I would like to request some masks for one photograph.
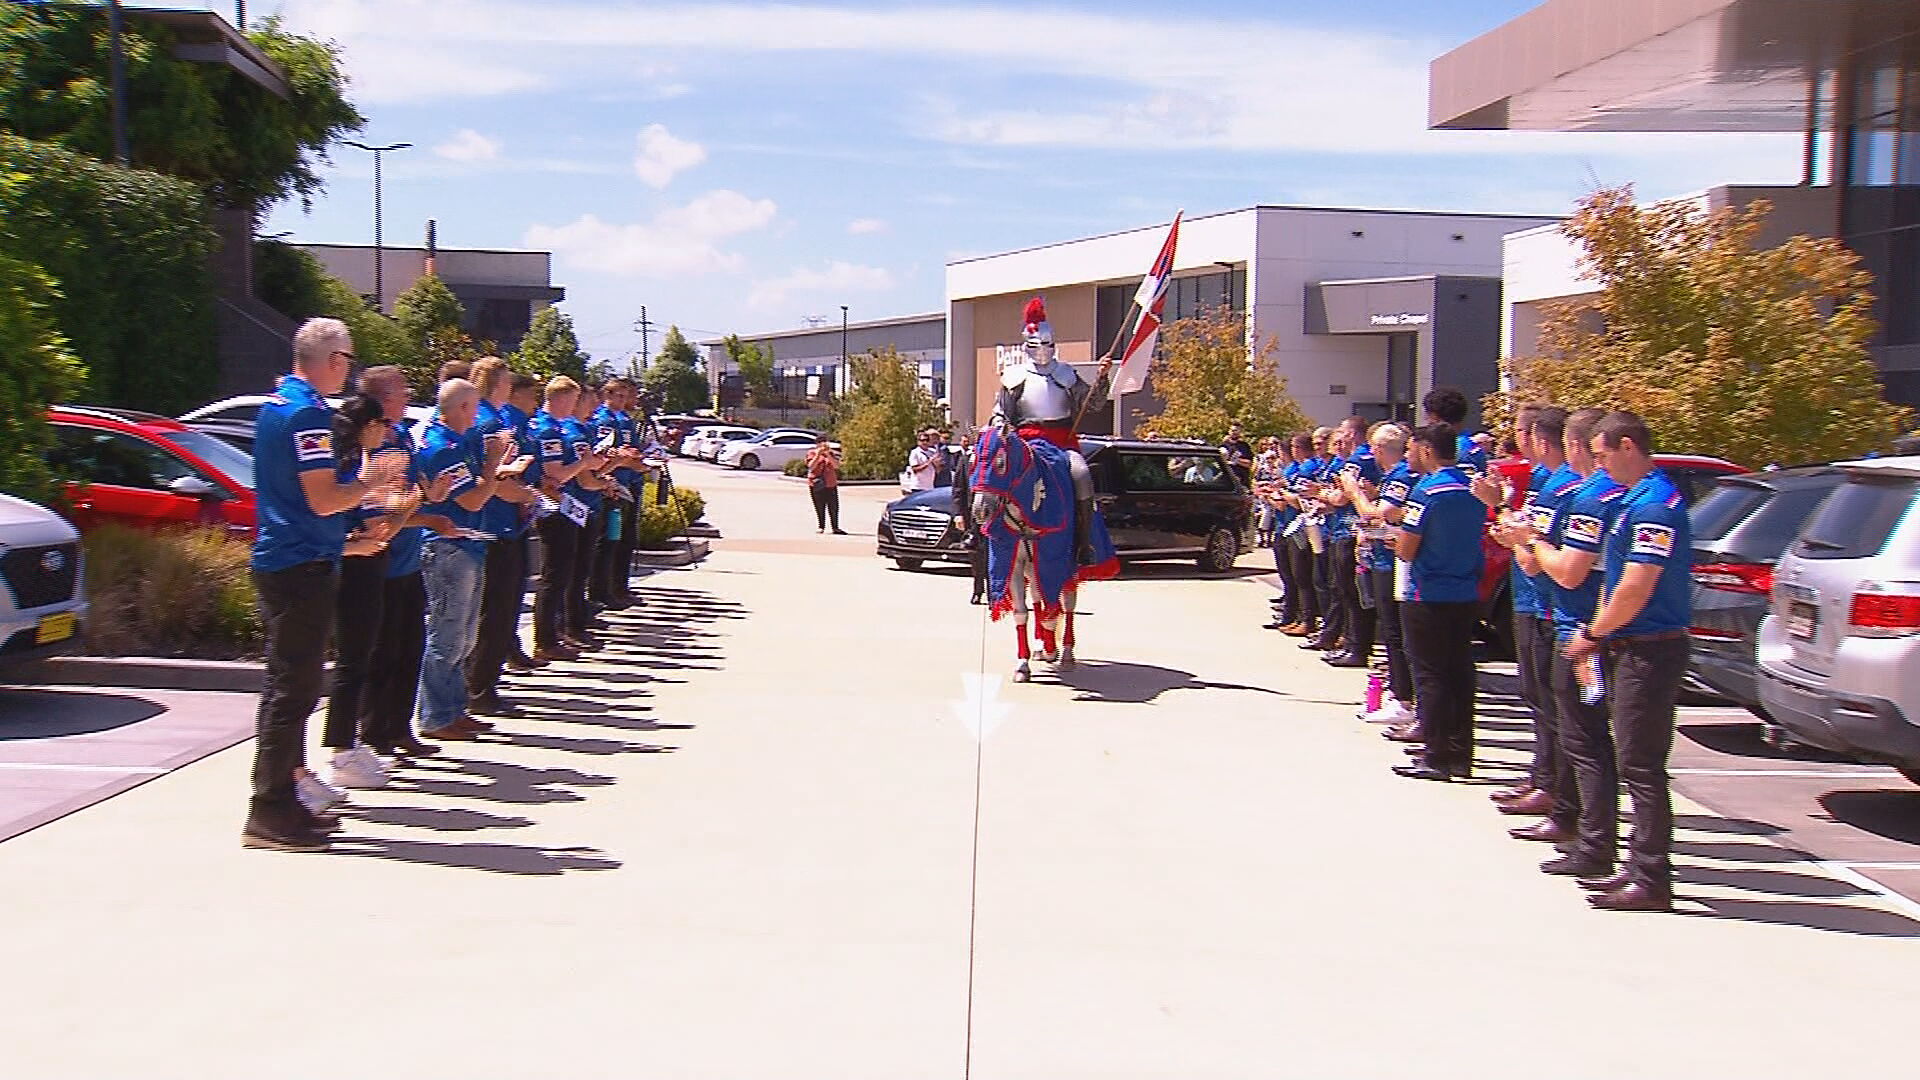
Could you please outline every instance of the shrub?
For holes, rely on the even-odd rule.
[[[845,450],[840,475],[845,479],[880,479],[892,477],[905,467],[919,431],[941,423],[941,412],[929,394],[919,385],[917,369],[891,346],[852,358],[853,388],[834,403],[834,429]]]
[[[258,655],[264,638],[249,568],[250,544],[211,529],[187,529],[150,533],[110,524],[88,533],[84,539],[89,610],[83,629],[88,652],[98,655],[144,655],[231,659]]]
[[[45,456],[52,439],[44,408],[47,403],[64,401],[77,387],[85,372],[47,316],[46,307],[56,292],[51,281],[37,268],[0,254],[0,490],[44,504],[59,493]]]
[[[640,548],[657,548],[675,536],[680,535],[690,523],[698,521],[704,512],[704,499],[696,489],[672,487],[667,505],[658,505],[656,485],[649,480],[638,495],[640,516],[637,528],[637,543]]]
[[[808,470],[808,465],[805,459],[796,459],[787,463],[783,468],[783,474],[787,476],[802,477],[806,475]]]

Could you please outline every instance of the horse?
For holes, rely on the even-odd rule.
[[[1081,581],[1112,576],[1119,568],[1103,525],[1096,516],[1090,538],[1101,561],[1092,567],[1078,566],[1073,537],[1074,491],[1066,454],[1045,440],[1027,440],[1002,425],[993,425],[980,432],[969,482],[973,519],[980,523],[988,547],[990,616],[993,621],[1016,613],[1017,664],[1011,676],[1015,682],[1031,681],[1032,635],[1040,646],[1040,658],[1063,673],[1076,666],[1074,612]]]

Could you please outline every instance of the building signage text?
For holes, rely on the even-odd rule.
[[[1371,326],[1416,326],[1425,325],[1430,322],[1431,316],[1426,313],[1415,313],[1410,312],[1393,314],[1371,314],[1369,320]]]

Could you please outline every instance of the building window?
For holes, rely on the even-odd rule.
[[[494,342],[502,349],[516,348],[524,338],[529,327],[532,313],[532,304],[527,300],[484,298],[470,309],[471,333],[477,340]]]

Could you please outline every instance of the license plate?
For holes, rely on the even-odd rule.
[[[902,539],[922,544],[932,544],[940,538],[941,532],[926,530],[902,529],[898,531]]]
[[[38,623],[36,633],[36,643],[43,645],[68,639],[74,636],[77,631],[77,617],[71,612],[54,614],[42,617]]]
[[[1789,636],[1801,640],[1811,640],[1816,636],[1818,624],[1818,609],[1814,605],[1795,601],[1789,603],[1784,616],[1784,627]]]

